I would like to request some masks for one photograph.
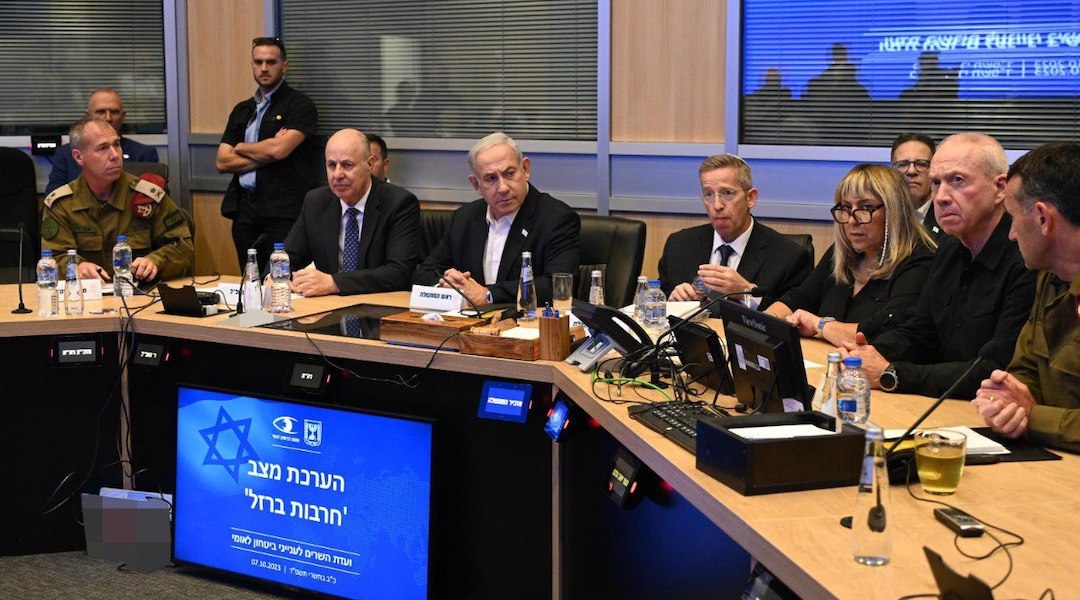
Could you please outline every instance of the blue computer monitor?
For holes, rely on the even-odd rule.
[[[329,595],[353,598],[428,598],[432,465],[432,423],[418,420],[359,412],[354,410],[180,385],[178,403],[174,557],[178,561]]]

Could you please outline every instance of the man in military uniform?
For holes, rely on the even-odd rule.
[[[193,262],[192,237],[183,214],[159,184],[124,173],[120,138],[110,124],[99,117],[88,116],[75,124],[70,133],[73,157],[82,168],[82,173],[76,180],[55,190],[46,197],[41,232],[43,249],[53,249],[61,272],[65,272],[67,262],[66,249],[75,248],[80,256],[80,277],[112,279],[111,254],[117,235],[126,235],[133,250],[132,275],[137,280],[147,281],[176,278],[192,272]]]
[[[1012,360],[1007,370],[996,370],[983,382],[973,402],[985,422],[997,432],[1011,438],[1024,436],[1035,442],[1080,453],[1080,143],[1049,143],[1032,151],[1015,162],[1009,170],[1005,196],[1005,208],[1013,218],[1009,237],[1017,241],[1027,267],[1040,270],[1035,301],[1029,318],[1020,333]]]

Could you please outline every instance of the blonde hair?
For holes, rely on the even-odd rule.
[[[879,164],[860,164],[847,173],[837,185],[834,195],[835,204],[839,206],[844,198],[851,196],[859,198],[871,197],[883,203],[885,214],[885,237],[878,268],[869,274],[871,279],[889,279],[896,267],[909,256],[920,243],[931,248],[937,247],[919,221],[908,187],[902,176],[895,169]],[[834,223],[833,231],[834,247],[834,260],[833,277],[839,284],[850,285],[854,282],[853,270],[861,256],[851,245],[842,224]]]

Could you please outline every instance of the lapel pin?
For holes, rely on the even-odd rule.
[[[528,231],[524,229],[523,230],[522,228],[521,233],[523,237],[528,237]]]

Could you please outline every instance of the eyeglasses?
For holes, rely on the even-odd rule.
[[[903,171],[907,171],[910,166],[914,165],[917,172],[923,172],[927,171],[931,164],[929,160],[919,159],[917,160],[901,160],[892,163],[892,167],[896,170],[903,172]]]
[[[731,202],[738,197],[740,193],[747,190],[741,189],[732,190],[730,189],[716,191],[712,190],[702,190],[701,197],[704,202],[710,204],[716,201],[717,196],[725,203]]]
[[[871,223],[873,217],[873,213],[885,207],[884,203],[875,206],[856,209],[851,209],[845,206],[839,205],[834,206],[830,211],[834,221],[840,224],[846,224],[853,217],[856,223],[863,224]]]

